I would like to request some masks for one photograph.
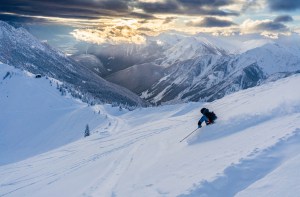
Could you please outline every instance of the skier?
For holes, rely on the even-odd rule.
[[[217,117],[214,112],[208,112],[210,111],[206,108],[203,108],[202,107],[201,112],[203,116],[201,118],[198,122],[198,128],[201,128],[202,126],[202,122],[205,122],[207,126],[208,125],[214,123],[214,122],[217,118]]]
[[[209,112],[209,110],[205,108],[203,108],[200,110],[203,115],[199,121],[198,122],[198,128],[193,131],[190,133],[185,137],[181,140],[179,141],[181,142],[186,139],[192,134],[200,128],[203,126],[201,126],[202,122],[205,122],[207,126],[208,125],[214,123],[214,122],[217,118],[217,117],[214,112]]]

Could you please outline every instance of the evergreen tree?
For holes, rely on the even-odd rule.
[[[84,135],[84,137],[86,137],[90,135],[89,125],[87,123]]]

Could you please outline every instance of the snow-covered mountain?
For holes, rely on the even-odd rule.
[[[106,81],[98,75],[96,74],[94,69],[83,65],[71,59],[61,52],[54,49],[45,43],[42,43],[34,37],[23,28],[15,28],[0,20],[0,61],[9,65],[29,71],[36,74],[41,74],[55,78],[65,83],[73,88],[74,92],[78,91],[83,94],[85,94],[90,98],[94,98],[100,102],[113,103],[120,103],[132,106],[135,105],[145,105],[145,102],[136,95],[126,89]]]
[[[300,159],[300,94],[299,90],[300,78],[299,74],[235,93],[210,103],[193,103],[170,105],[126,111],[113,110],[102,106],[93,106],[102,110],[105,115],[95,115],[84,105],[62,97],[44,78],[40,79],[31,78],[23,81],[26,77],[7,69],[2,71],[0,88],[7,87],[0,97],[1,115],[0,162],[10,155],[12,146],[16,150],[28,146],[21,147],[22,143],[37,141],[40,149],[48,146],[50,142],[60,141],[62,137],[72,136],[74,131],[78,137],[90,116],[95,118],[91,128],[92,135],[72,143],[62,142],[63,146],[42,154],[32,151],[35,156],[16,163],[0,166],[0,196],[14,197],[80,196],[110,197],[139,196],[151,197],[195,196],[288,196],[297,197],[300,191],[299,185],[300,177],[299,171]],[[204,106],[212,110],[219,116],[216,123],[202,128],[190,136],[185,142],[178,142],[196,128],[200,114],[199,110]],[[17,122],[9,123],[19,129],[3,129],[3,125],[12,120]],[[30,116],[39,118],[32,127],[25,123],[31,120]],[[40,104],[40,108],[28,104],[31,99]],[[102,120],[108,114],[111,124]],[[20,93],[13,89],[22,84]],[[53,131],[48,130],[48,124],[52,125]],[[22,134],[29,127],[30,133]],[[59,121],[53,124],[57,114]],[[22,92],[25,98],[19,97]],[[76,128],[70,125],[77,123]],[[46,95],[53,99],[45,99]]]
[[[206,58],[204,57],[210,55],[208,56],[215,55],[222,56],[227,54],[227,52],[221,48],[218,47],[209,42],[210,41],[204,38],[190,36],[188,37],[182,38],[180,41],[175,44],[169,46],[171,47],[164,52],[164,57],[166,58],[162,61],[161,66],[165,67],[169,67],[173,65],[177,62],[181,62],[187,60],[197,58]]]
[[[267,81],[275,80],[296,73],[300,71],[300,50],[299,46],[300,42],[296,42],[292,46],[274,42],[268,43],[239,54],[231,54],[209,42],[209,39],[205,41],[193,38],[184,39],[176,44],[165,52],[166,59],[159,65],[167,68],[164,77],[152,85],[152,87],[142,93],[142,97],[154,103],[192,101],[197,101],[201,100],[212,101],[233,92],[255,86],[263,83]]]
[[[258,36],[237,36],[233,37],[211,36],[206,34],[186,35],[175,32],[169,32],[153,37],[148,37],[148,42],[144,45],[138,46],[132,45],[126,45],[90,46],[85,52],[91,53],[105,63],[103,63],[103,67],[110,70],[109,74],[104,77],[109,81],[125,87],[138,94],[143,98],[155,104],[166,103],[172,103],[194,101],[211,101],[222,97],[233,92],[262,84],[268,81],[273,81],[300,71],[300,35],[294,35],[281,37],[277,40],[268,39],[264,39]]]

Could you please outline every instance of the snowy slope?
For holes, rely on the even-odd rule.
[[[103,115],[96,114],[88,106],[67,96],[61,96],[61,94],[57,89],[56,80],[49,80],[44,77],[36,79],[34,74],[25,73],[8,65],[0,64],[0,107],[1,111],[0,116],[0,165],[22,160],[29,157],[61,146],[74,141],[83,137],[86,124],[90,124],[91,130],[100,124],[107,124],[108,119],[105,119]]]
[[[45,196],[93,196],[97,197],[118,196],[146,197],[161,196],[261,196],[273,194],[270,196],[298,196],[300,189],[297,184],[300,180],[298,167],[300,163],[299,143],[300,137],[300,94],[298,87],[300,80],[300,75],[295,75],[290,77],[257,87],[235,93],[213,102],[203,105],[216,112],[219,117],[216,124],[203,128],[183,143],[178,142],[191,131],[195,129],[202,103],[193,103],[164,106],[137,110],[130,112],[117,112],[111,113],[111,109],[105,108],[114,120],[109,128],[100,125],[97,129],[109,132],[106,136],[101,133],[96,133],[89,137],[14,164],[0,166],[0,196]]]

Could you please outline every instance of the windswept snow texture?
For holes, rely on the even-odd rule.
[[[61,146],[74,141],[83,137],[86,124],[92,129],[100,124],[104,124],[107,120],[103,116],[95,115],[94,111],[85,104],[62,95],[56,88],[56,81],[43,78],[36,78],[31,73],[26,74],[10,66],[0,64],[0,107],[1,111],[0,116],[0,165],[22,160],[29,157]]]
[[[108,127],[101,126],[97,127],[101,132],[51,151],[35,156],[14,164],[0,166],[0,196],[7,197],[23,196],[38,197],[57,196],[134,197],[215,196],[221,197],[240,196],[299,196],[300,189],[299,185],[300,179],[299,173],[300,157],[300,94],[299,90],[300,78],[299,74],[254,88],[250,88],[230,95],[210,103],[192,103],[157,107],[137,110],[129,112],[111,112],[110,108],[106,108],[106,112],[114,119]],[[179,141],[195,129],[200,114],[199,110],[204,106],[212,110],[219,116],[216,124],[203,127],[181,144]]]

